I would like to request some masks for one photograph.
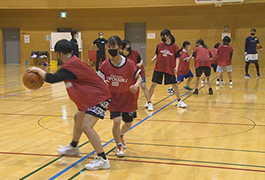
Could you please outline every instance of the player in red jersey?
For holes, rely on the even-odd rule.
[[[105,83],[94,71],[88,64],[82,61],[74,55],[72,56],[73,49],[73,45],[69,41],[64,39],[57,42],[54,49],[57,54],[58,59],[62,60],[63,63],[62,68],[58,70],[55,74],[47,73],[43,70],[39,68],[35,67],[30,67],[27,71],[31,72],[35,72],[45,79],[46,82],[53,83],[64,81],[66,86],[67,92],[70,98],[77,106],[78,110],[74,117],[74,124],[73,139],[71,143],[65,147],[58,149],[58,152],[65,155],[78,155],[79,151],[77,145],[81,135],[83,131],[84,132],[98,155],[98,159],[89,164],[85,164],[85,168],[89,170],[107,169],[111,168],[109,162],[102,147],[100,139],[97,133],[93,128],[97,122],[99,118],[103,119],[105,115],[105,112],[110,101],[111,94],[107,87]]]
[[[190,63],[191,56],[189,56],[188,52],[190,48],[191,43],[188,41],[184,41],[183,44],[182,48],[178,51],[177,61],[180,63],[177,63],[178,69],[177,74],[177,78],[178,86],[182,81],[183,83],[184,78],[187,79],[188,79],[185,86],[184,85],[184,89],[188,90],[192,90],[193,89],[189,87],[189,84],[194,76],[190,69],[189,65]]]
[[[211,71],[211,64],[210,60],[211,56],[210,50],[205,47],[203,47],[204,45],[204,41],[201,39],[199,39],[196,43],[196,47],[193,51],[192,57],[194,58],[194,62],[196,73],[195,85],[195,89],[194,94],[198,94],[198,89],[199,79],[202,73],[204,72],[205,75],[208,83],[209,89],[209,94],[211,95],[213,94],[212,87],[212,82],[210,77]]]
[[[143,91],[147,102],[146,103],[144,107],[147,108],[148,108],[149,111],[153,111],[153,105],[152,105],[149,93],[149,91],[146,86],[146,79],[145,70],[143,65],[143,61],[141,57],[139,52],[137,50],[131,49],[131,45],[130,41],[129,41],[125,39],[125,40],[122,41],[122,52],[121,52],[123,56],[127,57],[135,62],[140,69],[141,67],[141,71],[140,74],[142,78],[142,82],[141,85],[140,85]]]
[[[214,47],[215,48],[210,51],[212,56],[211,61],[211,66],[213,69],[215,73],[217,69],[218,60],[218,56],[217,51],[218,53],[218,48],[221,44],[220,43],[216,43],[214,46]],[[206,84],[205,77],[205,73],[204,76],[201,82],[201,84]]]
[[[164,83],[165,85],[170,84],[172,85],[173,89],[178,100],[178,105],[176,106],[184,108],[188,106],[181,100],[180,95],[180,94],[175,74],[177,71],[176,58],[179,48],[175,43],[175,39],[170,30],[166,29],[164,29],[160,34],[162,42],[157,45],[156,54],[151,61],[152,62],[156,61],[157,59],[156,64],[154,70],[151,87],[149,89],[150,96],[151,98],[157,85],[158,84],[162,84],[163,76],[165,76]]]
[[[112,131],[116,145],[116,156],[120,157],[124,156],[123,148],[126,148],[127,145],[123,138],[124,134],[129,130],[132,124],[133,119],[136,118],[137,102],[139,94],[138,88],[143,80],[140,75],[141,69],[137,66],[135,62],[119,54],[119,52],[122,48],[122,44],[121,39],[117,36],[113,36],[108,39],[108,51],[111,57],[103,62],[99,68],[98,75],[106,82],[111,93],[112,97],[109,107],[111,119],[113,119],[113,127]],[[125,122],[120,129],[121,119]]]
[[[217,85],[222,85],[226,83],[223,80],[223,74],[225,68],[228,74],[229,80],[229,84],[231,87],[232,83],[232,69],[231,65],[232,61],[233,47],[230,45],[228,44],[231,42],[231,38],[229,36],[225,36],[223,39],[223,44],[218,47],[218,67],[217,65],[218,78],[216,82]],[[219,81],[221,78],[221,82]]]

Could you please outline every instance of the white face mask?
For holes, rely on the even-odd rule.
[[[104,38],[103,37],[103,35],[100,35],[100,39]]]
[[[79,36],[80,35],[76,35],[75,38],[78,38]]]

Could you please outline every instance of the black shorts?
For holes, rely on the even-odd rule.
[[[211,68],[207,66],[200,66],[202,67],[198,67],[196,70],[196,77],[201,77],[201,75],[204,71],[205,76],[208,77],[210,76],[211,72]]]
[[[104,118],[106,111],[107,108],[111,100],[112,99],[108,99],[108,100],[103,101],[97,105],[92,107],[88,109],[87,109],[85,113],[97,117],[101,119],[105,119]]]
[[[164,72],[162,72],[154,71],[153,74],[152,82],[154,82],[158,84],[162,84],[162,82],[164,74],[165,74],[165,78],[164,83],[165,85],[170,84],[175,84],[177,83],[176,76],[174,75],[168,74]]]
[[[122,113],[122,120],[125,122],[132,122],[134,117],[135,119],[137,116],[137,115],[136,111],[130,112],[121,112],[113,111],[115,112],[110,112],[110,119],[113,119],[117,117],[120,117]]]
[[[213,67],[214,72],[216,72],[217,66],[217,64],[211,64],[212,69]]]
[[[250,61],[245,61],[246,65],[248,63],[258,63],[258,60],[248,60]]]

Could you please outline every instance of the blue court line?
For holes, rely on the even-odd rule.
[[[4,86],[0,86],[0,88],[9,87],[22,85],[22,83],[18,84],[14,84],[10,85],[12,84]]]
[[[52,177],[47,180],[53,180],[65,173],[65,172],[69,170],[76,165],[84,160],[90,156],[95,153],[95,150],[91,152],[82,158],[66,168],[58,173]],[[139,122],[132,126],[129,130],[129,131],[131,130],[145,121],[156,114],[164,109],[168,106],[175,102],[176,101],[178,100],[176,99],[174,100],[158,110],[152,114],[148,116]],[[114,141],[114,138],[113,138],[102,146],[103,147],[107,146],[109,144]],[[191,90],[187,92],[180,96],[182,97],[190,92]]]

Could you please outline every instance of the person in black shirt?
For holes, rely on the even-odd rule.
[[[105,52],[106,48],[105,44],[107,43],[107,40],[103,38],[103,33],[101,32],[98,33],[99,38],[95,39],[93,43],[92,44],[97,51],[97,55],[96,60],[97,58],[96,65],[96,71],[98,71],[99,67],[100,59],[102,59],[102,63],[105,59]]]
[[[79,52],[78,43],[76,39],[79,37],[78,32],[79,31],[75,29],[74,28],[71,32],[72,39],[70,41],[73,45],[74,49],[73,50],[73,55],[77,56],[79,59]]]
[[[250,63],[254,63],[256,68],[257,74],[257,78],[260,78],[259,66],[258,61],[258,54],[256,49],[260,48],[260,53],[262,50],[262,48],[258,39],[255,35],[256,31],[256,29],[252,29],[250,34],[252,34],[246,38],[245,43],[245,64],[246,62],[245,69],[245,79],[249,79],[251,77],[248,72],[249,67]]]

